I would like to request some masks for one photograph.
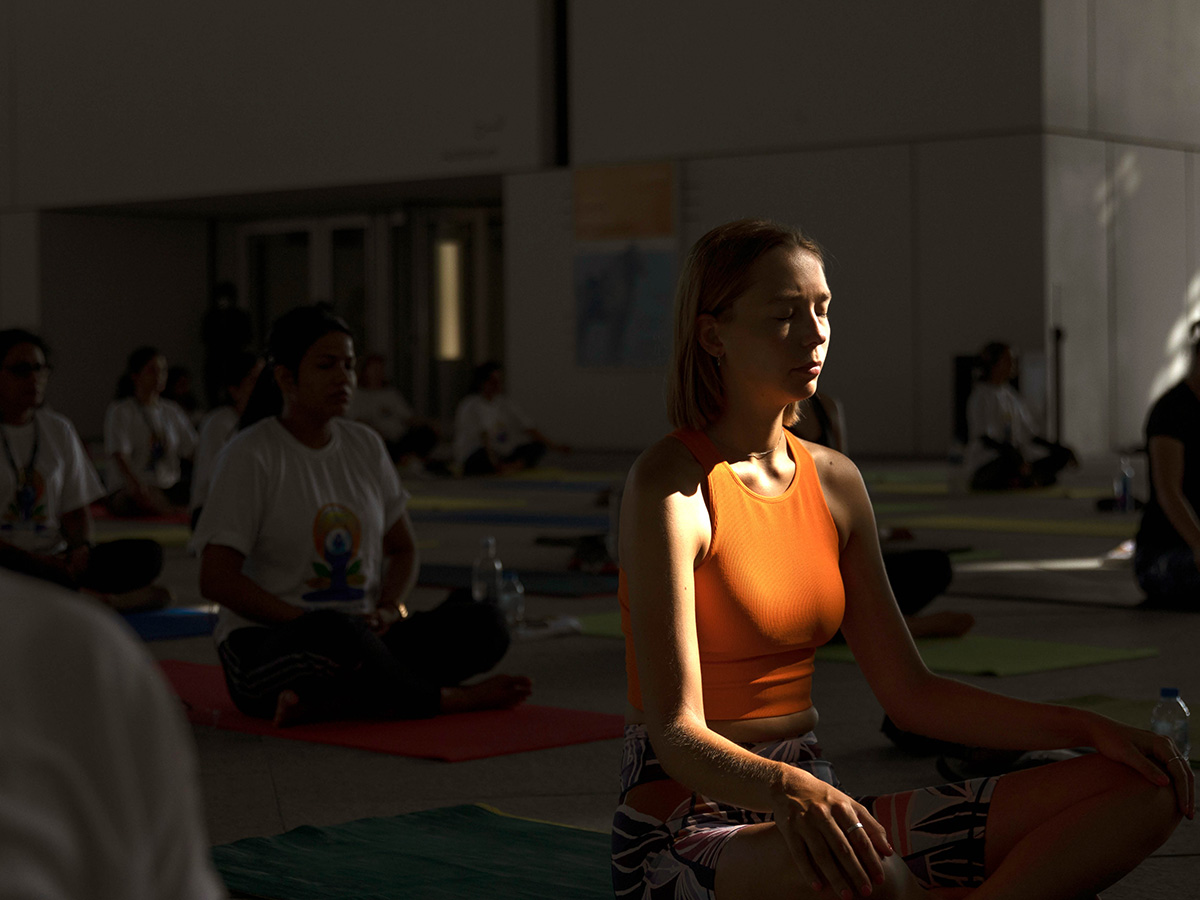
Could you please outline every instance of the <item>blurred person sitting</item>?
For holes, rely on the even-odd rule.
[[[125,608],[162,605],[168,595],[163,592],[138,593],[155,579],[162,568],[162,549],[155,541],[127,539],[94,545],[90,504],[106,493],[71,421],[43,406],[50,370],[47,347],[39,336],[22,328],[0,331],[0,439],[6,464],[0,468],[0,566],[62,585],[99,594],[112,605]]]
[[[1160,397],[1152,406],[1145,428],[1150,468],[1150,498],[1144,509],[1136,540],[1134,567],[1138,583],[1147,595],[1146,606],[1200,611],[1200,321],[1192,325],[1192,357],[1186,377]]]
[[[171,694],[144,647],[117,618],[51,585],[5,571],[0,576],[0,725],[0,897],[27,900],[215,900],[227,895],[213,868],[201,807],[195,750],[177,698]]]
[[[181,460],[192,456],[198,437],[183,409],[176,403],[161,396],[165,388],[168,368],[165,356],[154,346],[142,346],[131,353],[118,385],[117,399],[107,408],[104,427],[105,448],[111,463],[106,473],[110,492],[108,503],[113,515],[130,517],[169,514],[188,504],[190,486],[183,480]]]
[[[190,370],[183,366],[175,365],[168,368],[166,383],[162,395],[163,399],[175,402],[183,410],[194,427],[202,420],[204,413],[193,389],[192,378]]]
[[[1010,345],[1000,342],[986,344],[980,354],[982,375],[967,401],[968,443],[966,461],[972,490],[1000,490],[1044,486],[1054,484],[1060,471],[1067,466],[1077,464],[1073,450],[1038,435],[1033,417],[1025,401],[1010,383],[1016,373],[1016,363]]]
[[[477,366],[473,373],[469,393],[458,405],[455,417],[454,442],[455,461],[461,466],[463,475],[503,474],[535,467],[550,448],[569,453],[569,446],[554,444],[534,426],[533,422],[505,392],[503,367],[497,361],[488,361]]]
[[[439,440],[438,432],[431,424],[417,418],[411,406],[396,388],[388,384],[386,377],[386,360],[381,354],[373,353],[365,356],[360,366],[358,387],[348,413],[349,417],[374,429],[383,439],[393,461],[410,469],[415,461],[425,461]]]
[[[219,397],[219,405],[208,413],[202,423],[194,458],[189,506],[192,527],[194,528],[203,507],[219,453],[232,436],[237,432],[240,418],[244,413],[258,378],[266,363],[261,356],[251,350],[244,350],[226,359]]]

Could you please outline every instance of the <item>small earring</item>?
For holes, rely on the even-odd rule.
[[[721,367],[721,362],[722,356],[719,355],[715,356],[714,355],[715,365],[718,369]]]

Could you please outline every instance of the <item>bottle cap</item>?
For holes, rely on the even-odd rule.
[[[481,539],[481,549],[484,551],[485,555],[494,555],[496,551],[496,540],[494,536],[489,536]]]
[[[1179,694],[1178,688],[1170,687],[1163,687],[1160,692],[1160,697],[1164,699],[1174,699],[1178,698]]]

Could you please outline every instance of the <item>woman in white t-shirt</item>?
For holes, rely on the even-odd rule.
[[[387,383],[385,358],[381,354],[371,353],[361,363],[358,385],[348,417],[370,426],[382,436],[393,460],[402,464],[411,464],[415,460],[425,460],[438,442],[438,432],[430,423],[417,418],[413,409],[397,389]]]
[[[201,424],[198,441],[193,461],[190,502],[191,523],[194,528],[206,499],[211,478],[220,452],[239,428],[239,420],[244,413],[256,382],[265,365],[263,358],[251,350],[244,350],[230,357],[222,374],[222,403],[208,413]]]
[[[1016,372],[1015,358],[1009,345],[1001,342],[991,342],[979,354],[982,376],[968,398],[967,415],[969,440],[965,463],[971,475],[971,487],[975,490],[997,490],[1035,487],[1053,484],[1062,468],[1077,463],[1073,451],[1061,444],[1047,440],[1037,434],[1033,417],[1024,400],[1010,383]]]
[[[454,447],[455,459],[464,475],[482,475],[518,471],[536,466],[550,447],[565,452],[570,449],[562,445],[552,445],[548,438],[536,429],[531,419],[504,392],[503,369],[498,362],[490,361],[478,365],[473,373],[469,394],[461,400],[456,410],[454,432]]]
[[[182,460],[192,458],[198,436],[184,411],[178,404],[160,397],[165,387],[168,368],[166,357],[153,346],[142,346],[131,353],[118,386],[117,399],[107,408],[104,425],[105,447],[110,463],[106,475],[110,494],[108,502],[113,513],[120,516],[163,515],[188,505],[188,485],[183,479]]]
[[[0,330],[0,471],[0,566],[76,589],[85,589],[102,595],[125,594],[147,587],[161,571],[162,549],[156,542],[148,540],[123,540],[93,545],[90,504],[104,495],[104,490],[71,421],[43,406],[50,369],[47,347],[39,336],[23,329]],[[149,594],[113,602],[120,607],[156,604],[163,597]]]
[[[201,554],[200,588],[204,597],[222,604],[215,637],[231,696],[243,712],[285,725],[304,718],[414,718],[471,709],[507,707],[523,702],[531,687],[527,678],[499,675],[462,687],[463,680],[493,667],[508,648],[508,632],[497,609],[453,595],[433,611],[409,613],[404,603],[419,570],[416,543],[406,508],[407,496],[381,439],[370,428],[344,419],[355,385],[353,342],[346,324],[319,306],[295,308],[274,323],[268,341],[268,360],[244,417],[244,427],[221,454],[195,534],[194,545]]]

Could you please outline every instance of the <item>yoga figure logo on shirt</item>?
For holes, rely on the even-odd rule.
[[[307,585],[317,589],[303,595],[304,600],[312,602],[353,601],[362,599],[366,592],[359,586],[365,583],[365,576],[361,573],[362,561],[356,557],[361,538],[361,525],[356,515],[348,508],[340,504],[333,503],[322,506],[313,521],[313,545],[324,561],[314,561],[312,565],[317,577],[308,580]]]
[[[31,523],[35,531],[45,531],[47,518],[45,505],[42,501],[45,495],[45,485],[42,475],[35,469],[28,472],[15,487],[13,495],[0,520],[0,531],[11,531]]]

